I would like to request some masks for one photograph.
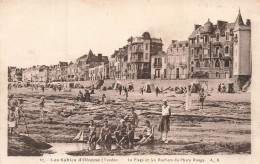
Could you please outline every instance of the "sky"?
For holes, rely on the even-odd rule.
[[[172,40],[187,40],[194,28],[194,24],[199,24],[203,25],[209,19],[215,25],[218,19],[230,22],[235,22],[240,7],[241,12],[244,22],[249,18],[254,25],[254,21],[258,20],[256,13],[260,14],[260,1],[254,0],[245,1],[210,0],[134,0],[100,0],[98,1],[90,0],[0,0],[0,62],[6,65],[26,68],[35,65],[51,65],[56,64],[60,61],[74,61],[79,57],[88,53],[90,49],[96,54],[101,53],[105,56],[111,56],[115,50],[119,49],[127,44],[127,39],[132,36],[140,36],[146,31],[150,33],[152,37],[161,38],[164,44],[163,49],[166,50],[170,44]]]

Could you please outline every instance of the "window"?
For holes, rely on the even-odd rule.
[[[216,55],[219,55],[219,47],[216,47]]]
[[[145,54],[145,59],[148,60],[148,53]]]
[[[185,51],[185,47],[183,45],[183,51]]]
[[[196,63],[196,67],[199,68],[200,66],[200,62],[198,60]]]
[[[216,60],[215,65],[215,67],[220,67],[220,63],[219,60]]]
[[[225,49],[225,54],[228,54],[229,52],[229,46],[226,46]]]
[[[148,44],[147,43],[145,44],[146,50],[148,50]]]
[[[178,51],[178,46],[177,48],[177,53]]]
[[[229,33],[226,33],[226,40],[229,40]]]
[[[199,49],[197,49],[197,56],[199,53]]]
[[[193,63],[195,62],[191,61],[191,65],[195,64]]]
[[[208,53],[208,49],[203,49],[203,54],[207,55]]]
[[[216,78],[219,78],[220,76],[219,72],[216,72]]]
[[[219,41],[219,34],[217,34],[216,37],[216,41]]]
[[[209,67],[210,65],[208,60],[205,60],[204,63],[204,67]]]
[[[199,43],[199,35],[197,35],[197,43]]]
[[[224,67],[229,67],[229,60],[227,58],[224,62]]]
[[[192,48],[191,53],[192,57],[194,54],[194,50]]]

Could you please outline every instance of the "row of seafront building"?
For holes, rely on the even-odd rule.
[[[166,52],[162,51],[163,47],[163,41],[159,38],[152,38],[148,32],[144,32],[141,37],[131,37],[127,40],[127,44],[114,52],[108,61],[108,57],[101,54],[96,55],[90,50],[88,54],[84,55],[77,59],[74,63],[60,62],[56,65],[48,66],[35,66],[25,69],[21,69],[10,67],[9,74],[9,81],[17,81],[18,79],[24,81],[38,82],[42,81],[46,82],[59,81],[80,81],[106,79],[176,79],[199,78],[220,78],[243,77],[247,78],[251,76],[251,22],[247,19],[244,24],[240,11],[234,23],[229,23],[225,21],[218,21],[215,25],[208,20],[204,25],[194,25],[194,29],[191,33],[187,40],[182,41],[172,40],[171,45],[168,47]]]

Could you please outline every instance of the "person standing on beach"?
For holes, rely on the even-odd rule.
[[[206,97],[204,90],[204,88],[202,88],[199,92],[199,96],[200,108],[202,111],[203,113],[203,107],[204,101]]]
[[[156,92],[156,96],[157,98],[160,91],[158,87],[157,86],[155,90]]]
[[[8,122],[9,120],[8,125],[10,135],[11,135],[15,132],[14,131],[16,125],[15,112],[15,108],[13,105],[10,109],[9,115],[8,118]]]
[[[119,91],[120,96],[122,92],[122,86],[120,85],[118,89]]]
[[[159,129],[158,129],[161,133],[161,137],[158,139],[164,141],[164,143],[168,143],[167,137],[168,135],[169,130],[170,132],[170,121],[171,111],[170,107],[167,102],[167,100],[163,100],[162,110],[162,114],[161,121],[159,127]],[[165,139],[163,139],[163,134],[165,131]]]
[[[185,110],[186,111],[190,112],[191,104],[191,85],[188,85],[186,96]]]
[[[124,88],[126,99],[127,101],[128,98],[128,91],[126,87]]]
[[[44,97],[41,97],[41,101],[39,105],[40,111],[40,120],[42,121],[44,117],[44,103],[45,103],[44,99],[45,101]]]

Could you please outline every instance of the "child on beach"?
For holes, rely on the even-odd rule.
[[[91,120],[90,123],[91,123],[89,127],[89,137],[88,135],[89,141],[87,142],[92,143],[93,143],[93,142],[96,137],[96,127],[93,120]]]
[[[154,139],[154,128],[151,124],[150,126],[150,122],[147,120],[146,122],[145,120],[145,125],[146,125],[144,129],[143,130],[142,135],[140,135],[141,140],[138,142],[137,143],[137,144],[142,145],[147,143],[151,143]]]
[[[9,116],[9,120],[8,124],[9,130],[10,135],[11,135],[15,132],[14,131],[16,124],[15,111],[15,107],[11,107],[10,110]]]
[[[101,129],[100,132],[100,136],[97,142],[97,143],[102,142],[106,143],[104,144],[110,143],[111,139],[112,139],[111,135],[111,131],[108,125],[108,121],[106,120],[104,121],[104,125]]]
[[[117,127],[114,133],[117,144],[121,144],[122,143],[126,140],[127,136],[126,131],[127,127],[125,123],[125,121],[126,120],[122,119],[121,118],[120,123]]]

